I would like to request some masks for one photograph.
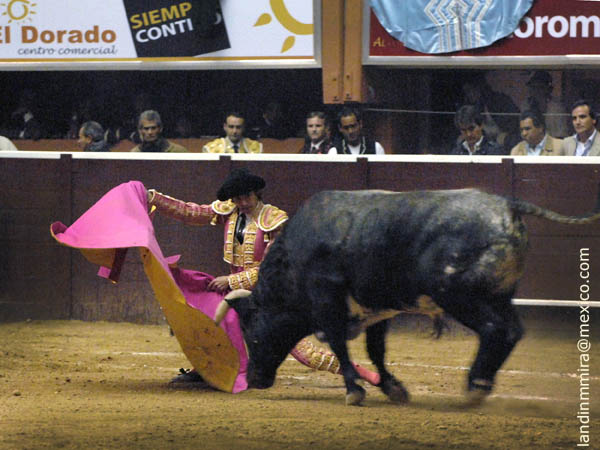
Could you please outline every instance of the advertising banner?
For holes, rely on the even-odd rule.
[[[510,35],[489,46],[477,49],[447,53],[434,56],[409,49],[386,32],[371,9],[367,11],[368,42],[365,46],[366,54],[365,63],[376,63],[384,59],[386,64],[403,64],[407,62],[418,65],[420,60],[427,64],[435,64],[436,61],[464,59],[466,63],[470,60],[488,61],[491,65],[495,61],[504,64],[508,58],[511,63],[529,65],[537,60],[542,63],[561,62],[597,63],[600,59],[600,0],[534,0],[533,5],[521,21],[517,29]]]
[[[206,62],[254,60],[282,61],[303,59],[315,62],[313,1],[299,0],[157,0],[36,0],[0,0],[0,63],[21,62],[89,61],[96,62],[136,61],[202,61]]]

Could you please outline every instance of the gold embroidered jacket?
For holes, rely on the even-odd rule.
[[[241,245],[234,237],[238,213],[238,209],[232,201],[215,201],[209,205],[199,205],[194,203],[182,201],[151,190],[152,194],[149,204],[155,206],[161,214],[191,225],[214,225],[225,224],[224,245],[224,260],[230,264],[231,272],[228,278],[230,289],[252,289],[257,282],[259,266],[269,245],[281,230],[283,225],[288,219],[287,213],[272,205],[264,204],[256,220],[250,220],[246,225],[243,242]]]
[[[202,152],[207,153],[236,153],[231,142],[228,138],[218,138],[203,145]],[[240,146],[237,152],[240,153],[262,153],[263,147],[262,143],[248,138],[243,138],[241,141]]]

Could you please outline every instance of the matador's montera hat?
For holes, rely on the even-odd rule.
[[[263,189],[266,185],[265,181],[262,177],[251,174],[245,167],[240,169],[234,169],[230,173],[217,193],[218,200],[223,201],[230,199],[237,196],[243,195]]]

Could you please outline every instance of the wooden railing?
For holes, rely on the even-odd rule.
[[[73,139],[43,139],[39,140],[14,140],[13,142],[19,150],[28,151],[46,151],[69,152],[76,152],[81,151],[77,144],[77,140]],[[264,153],[284,153],[291,154],[299,152],[304,143],[303,138],[289,138],[284,140],[266,139],[262,139]],[[201,152],[204,145],[208,142],[214,139],[214,137],[209,137],[205,138],[171,139],[168,140],[182,145],[191,152]],[[129,152],[136,144],[128,140],[123,140],[112,147],[111,151],[116,152]]]

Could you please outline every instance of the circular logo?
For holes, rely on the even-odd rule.
[[[12,23],[14,21],[18,21],[25,20],[29,16],[36,13],[32,10],[36,5],[36,3],[32,3],[28,0],[11,0],[8,4],[4,3],[0,4],[5,7],[5,12],[2,13],[2,15],[6,15],[10,18],[8,23]]]

